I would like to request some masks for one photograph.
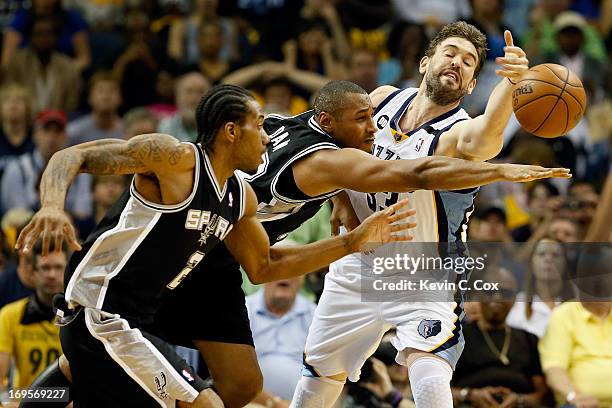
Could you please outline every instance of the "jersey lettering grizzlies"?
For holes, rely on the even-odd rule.
[[[409,198],[408,208],[413,208],[417,210],[415,218],[417,226],[409,231],[414,243],[429,242],[460,243],[465,240],[468,217],[473,208],[473,202],[477,189],[461,191],[435,191],[419,190],[408,193],[387,192],[366,194],[350,191],[349,196],[360,221],[374,212],[385,208],[404,198]],[[376,157],[385,160],[414,159],[433,155],[440,136],[457,122],[469,118],[468,114],[462,109],[458,107],[436,118],[409,132],[402,132],[398,124],[400,119],[416,96],[418,88],[409,88],[392,92],[375,110],[373,119],[377,129],[372,152]],[[393,248],[406,248],[405,244],[401,246],[389,244],[382,247],[383,251],[377,253],[382,256],[382,252],[394,253]]]
[[[219,186],[208,157],[199,145],[191,144],[196,155],[193,190],[184,202],[173,205],[163,205],[148,201],[137,192],[133,181],[129,190],[122,196],[83,244],[83,249],[72,256],[66,274],[66,300],[70,303],[119,314],[137,324],[149,324],[163,294],[176,288],[229,233],[243,215],[245,204],[245,181],[236,175],[229,178],[223,187]]]

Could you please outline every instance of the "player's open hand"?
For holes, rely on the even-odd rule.
[[[507,181],[518,182],[528,182],[539,179],[550,178],[571,178],[570,170],[566,168],[547,168],[539,166],[514,164],[501,164],[500,169],[503,179]]]
[[[416,227],[416,223],[407,222],[407,218],[412,216],[417,212],[413,209],[404,211],[400,210],[408,204],[408,199],[404,199],[384,210],[376,212],[364,220],[361,225],[350,233],[351,239],[351,247],[355,252],[364,250],[367,243],[368,249],[372,249],[371,246],[376,246],[391,242],[412,240],[412,236],[406,233],[400,233],[409,229]]]
[[[54,245],[53,247],[56,252],[61,252],[63,241],[66,240],[70,248],[74,250],[80,250],[81,247],[76,238],[76,234],[69,217],[63,210],[57,208],[43,207],[35,214],[27,225],[22,230],[17,240],[15,247],[19,252],[28,253],[32,249],[39,237],[42,237],[42,255],[46,256],[50,251],[52,240]]]
[[[505,56],[496,58],[496,63],[500,65],[501,69],[496,69],[496,74],[510,79],[511,83],[515,83],[529,70],[529,62],[524,51],[519,47],[514,45],[512,34],[508,29],[504,33],[504,37],[506,45],[504,48]]]

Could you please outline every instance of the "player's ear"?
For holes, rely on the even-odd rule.
[[[473,78],[468,85],[467,89],[467,93],[468,95],[472,94],[473,91],[475,87],[477,82],[476,78]]]
[[[233,143],[235,142],[238,137],[239,139],[240,133],[240,127],[234,122],[227,122],[224,126],[224,136],[228,142]]]
[[[424,56],[420,61],[419,66],[419,73],[421,74],[425,74],[426,71],[429,63],[429,58],[428,56]]]
[[[327,112],[324,111],[319,114],[319,123],[321,127],[324,131],[328,133],[332,133],[334,128],[333,123],[333,119],[332,115]]]

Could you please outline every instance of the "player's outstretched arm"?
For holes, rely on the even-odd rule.
[[[28,252],[42,233],[43,240],[43,254],[48,253],[53,236],[55,250],[60,250],[64,238],[73,249],[80,249],[74,230],[68,217],[63,210],[67,191],[77,174],[82,172],[100,175],[123,174],[141,174],[155,177],[159,180],[166,179],[177,179],[184,174],[190,175],[195,165],[195,156],[193,148],[168,135],[160,134],[148,134],[134,137],[128,141],[116,139],[106,139],[77,145],[57,152],[50,160],[42,176],[40,187],[41,208],[21,232],[15,247],[24,252]]]
[[[247,202],[244,216],[236,225],[224,241],[230,251],[243,267],[252,282],[257,284],[294,277],[318,270],[347,255],[364,249],[367,244],[377,245],[397,241],[407,241],[413,239],[405,232],[417,224],[405,222],[407,218],[415,214],[415,210],[400,211],[408,203],[405,199],[384,210],[373,214],[362,222],[360,226],[347,234],[300,246],[270,247],[268,237],[262,225],[256,218],[257,199],[250,185],[247,189]]]
[[[504,48],[505,56],[495,59],[500,68],[495,72],[503,78],[494,89],[489,98],[484,114],[471,119],[456,123],[451,129],[441,136],[435,153],[443,155],[479,161],[485,161],[497,156],[503,146],[503,134],[512,112],[512,82],[516,83],[529,69],[529,63],[525,53],[521,48],[514,45],[511,32],[506,30],[504,34],[506,44]]]
[[[313,153],[293,166],[294,177],[298,186],[306,195],[315,196],[339,189],[349,189],[362,192],[379,192],[383,191],[406,192],[420,189],[431,190],[452,190],[476,187],[498,181],[526,182],[542,178],[559,177],[565,178],[570,177],[569,169],[510,164],[494,164],[483,162],[476,162],[441,156],[431,156],[417,159],[403,160],[382,160],[360,150],[359,149],[323,150]]]

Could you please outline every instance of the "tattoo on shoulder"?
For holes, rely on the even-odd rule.
[[[144,171],[152,163],[166,164],[173,166],[178,164],[185,151],[184,146],[166,139],[154,137],[148,137],[136,141],[128,142],[127,147],[122,152],[115,149],[102,141],[99,145],[86,152],[87,157],[83,165],[84,171],[96,174],[117,174],[136,173]]]

